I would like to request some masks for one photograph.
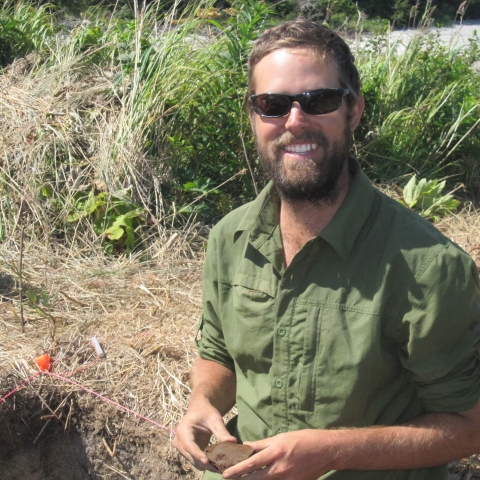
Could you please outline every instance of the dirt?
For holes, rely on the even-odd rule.
[[[239,463],[253,455],[254,451],[252,448],[245,445],[222,442],[208,446],[205,450],[207,457],[212,465],[218,469],[222,473],[227,469],[236,464]]]
[[[89,399],[77,394],[62,395],[58,392],[47,392],[40,390],[24,389],[0,405],[0,423],[2,427],[0,438],[0,480],[95,480],[100,479],[159,480],[196,479],[199,475],[171,448],[170,439],[158,430],[99,401]],[[451,465],[450,480],[480,479],[479,458]],[[5,391],[5,380],[0,390]],[[52,415],[52,411],[56,413],[57,419]]]
[[[170,439],[153,426],[148,425],[103,403],[74,394],[63,396],[59,393],[37,392],[30,389],[18,393],[0,405],[0,422],[3,431],[0,437],[0,480],[85,480],[108,479],[194,479],[196,475],[171,447]]]

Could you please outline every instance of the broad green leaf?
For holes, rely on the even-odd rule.
[[[416,176],[414,175],[409,181],[406,185],[403,190],[403,199],[407,206],[412,207],[414,206],[416,202],[416,198],[415,194],[417,181],[416,180]]]
[[[35,304],[37,301],[37,296],[35,292],[31,289],[28,289],[26,293],[28,298],[30,302],[30,303]]]

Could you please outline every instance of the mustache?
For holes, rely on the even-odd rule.
[[[320,132],[306,131],[299,135],[295,135],[290,132],[286,132],[272,141],[272,146],[277,149],[284,147],[288,145],[294,141],[302,141],[317,144],[324,147],[328,147],[329,143],[327,138]]]

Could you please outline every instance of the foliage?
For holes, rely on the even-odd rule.
[[[14,0],[6,0],[0,7],[0,67],[4,67],[13,61],[17,57],[25,55],[35,50],[43,50],[53,35],[55,28],[53,24],[53,18],[50,12],[51,8],[51,4],[45,4],[36,8],[27,2],[14,2]]]
[[[251,44],[257,37],[260,31],[267,26],[266,19],[271,10],[262,3],[243,2],[238,10],[232,12],[228,19],[223,22],[210,18],[207,22],[221,32],[211,39],[210,55],[203,57],[202,63],[197,63],[198,76],[194,84],[185,85],[185,90],[180,88],[172,102],[177,105],[177,113],[168,123],[167,128],[175,133],[169,137],[170,145],[176,162],[175,171],[180,184],[201,178],[208,181],[208,185],[219,185],[247,167],[251,167],[254,178],[246,176],[231,184],[214,208],[212,203],[208,211],[210,217],[225,214],[235,206],[253,197],[255,193],[254,184],[257,173],[257,167],[247,156],[253,149],[248,118],[244,105],[246,90],[246,63]],[[192,88],[196,93],[191,96]]]
[[[437,222],[439,217],[443,216],[456,210],[460,202],[453,197],[452,193],[445,195],[441,195],[444,189],[447,181],[429,180],[423,178],[419,182],[414,174],[405,186],[403,190],[403,196],[401,203],[418,212],[422,216]]]
[[[326,23],[334,28],[348,24],[350,29],[361,20],[363,30],[369,30],[374,29],[374,21],[382,19],[397,27],[416,26],[416,16],[421,16],[422,10],[432,8],[434,11],[432,19],[436,24],[452,22],[454,18],[460,19],[480,19],[480,0],[470,0],[467,5],[461,0],[438,0],[422,2],[415,0],[394,0],[386,2],[381,2],[374,0],[287,0],[280,2],[271,0],[279,16],[287,19],[302,16]],[[462,3],[466,8],[464,12],[461,7]]]
[[[374,180],[384,181],[414,172],[427,178],[450,177],[450,181],[462,181],[471,192],[476,188],[478,181],[475,173],[480,152],[480,143],[477,136],[480,114],[480,76],[471,69],[472,61],[478,60],[478,49],[473,45],[455,49],[443,45],[434,34],[420,32],[409,43],[391,42],[388,36],[382,41],[377,37],[368,42],[358,54],[366,106],[366,110],[356,137],[358,155]]]
[[[180,10],[172,9],[166,16],[159,1],[137,10],[134,19],[103,15],[98,9],[85,16],[65,38],[51,44],[51,53],[29,73],[20,89],[12,88],[15,80],[8,70],[1,79],[4,94],[17,96],[0,104],[8,124],[3,125],[4,131],[17,132],[24,141],[9,144],[3,153],[0,235],[8,236],[14,227],[16,212],[6,209],[11,203],[22,206],[21,220],[41,234],[69,241],[105,243],[111,251],[133,250],[152,234],[152,228],[162,229],[167,219],[170,225],[187,223],[193,214],[212,221],[254,195],[253,180],[257,166],[245,155],[252,147],[244,105],[246,60],[251,43],[265,26],[270,9],[264,4],[251,0],[240,2],[221,13],[208,2],[194,2]],[[243,175],[247,167],[251,176]]]
[[[5,120],[0,127],[0,239],[6,239],[22,224],[37,236],[106,249],[111,252],[135,251],[170,227],[178,228],[200,220],[212,224],[237,205],[252,199],[262,183],[245,106],[246,62],[252,44],[262,30],[276,21],[273,8],[267,3],[255,0],[236,0],[229,9],[216,8],[213,1],[196,1],[165,12],[163,2],[154,0],[147,5],[137,4],[132,18],[95,9],[86,13],[68,34],[38,36],[34,47],[43,51],[42,59],[18,76],[19,59],[0,73],[0,114]],[[358,157],[373,180],[387,182],[414,174],[425,179],[447,178],[447,185],[461,181],[472,194],[480,185],[478,163],[480,144],[478,139],[480,79],[469,66],[480,58],[477,39],[464,49],[451,49],[440,44],[434,36],[420,35],[407,45],[391,41],[384,23],[379,32],[360,44],[355,52],[364,82],[366,112],[357,133],[355,147]],[[30,3],[16,2],[15,11],[33,11]]]
[[[145,213],[144,209],[130,201],[128,191],[117,192],[116,194],[108,194],[104,192],[97,194],[92,190],[86,195],[80,194],[74,205],[74,209],[66,219],[69,222],[76,223],[83,218],[90,217],[95,231],[99,235],[105,237],[113,247],[117,248],[126,247],[130,252],[134,249],[136,240],[140,239],[139,229],[145,222]]]

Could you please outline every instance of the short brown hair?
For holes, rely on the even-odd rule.
[[[361,84],[354,57],[345,41],[334,31],[307,19],[299,19],[289,21],[269,29],[264,32],[255,43],[248,61],[248,96],[255,94],[253,82],[253,74],[255,66],[268,54],[278,49],[298,49],[302,48],[315,51],[322,58],[332,61],[339,71],[341,87],[350,89],[350,93],[346,98],[350,107],[360,94]]]

